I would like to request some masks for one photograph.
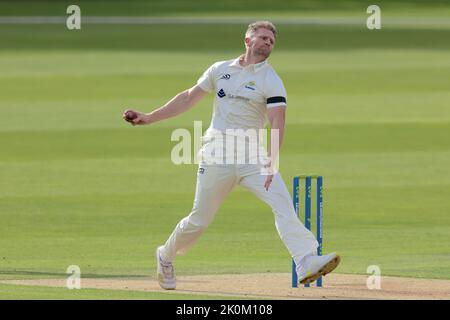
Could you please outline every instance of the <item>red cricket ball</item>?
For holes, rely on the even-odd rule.
[[[135,119],[136,117],[137,119],[138,114],[136,112],[129,110],[125,113],[125,117],[127,121],[131,121]]]

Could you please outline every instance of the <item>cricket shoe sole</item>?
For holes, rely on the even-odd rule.
[[[319,261],[312,261],[306,262],[310,265],[304,275],[300,271],[299,278],[299,283],[304,285],[305,284],[309,284],[315,281],[319,278],[328,274],[334,270],[339,264],[341,259],[340,256],[335,253],[333,253],[323,256],[316,256],[308,257],[308,259],[315,259]]]

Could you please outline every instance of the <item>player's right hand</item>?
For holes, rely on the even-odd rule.
[[[135,110],[131,109],[128,109],[123,112],[123,119],[133,125],[141,125],[146,124],[145,119],[145,114]]]

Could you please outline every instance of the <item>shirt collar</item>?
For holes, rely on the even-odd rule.
[[[249,68],[249,69],[254,71],[255,72],[259,71],[261,69],[266,65],[267,65],[267,59],[257,64],[251,64],[246,67],[245,68]],[[242,55],[233,60],[233,62],[229,65],[231,66],[238,67],[244,69],[244,67],[241,66],[239,61],[242,59],[243,55]]]

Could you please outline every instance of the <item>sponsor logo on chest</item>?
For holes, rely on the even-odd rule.
[[[256,90],[256,83],[253,81],[251,81],[246,83],[245,82],[244,86],[246,89],[253,90],[253,91]]]
[[[225,97],[226,95],[223,89],[221,88],[217,93],[218,97],[221,98]]]

